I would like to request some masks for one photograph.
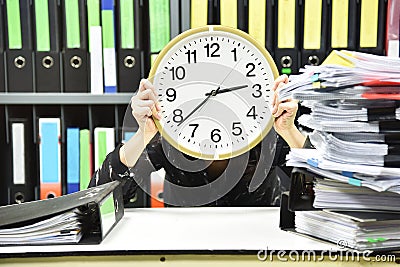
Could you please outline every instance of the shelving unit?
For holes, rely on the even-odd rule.
[[[0,124],[4,126],[0,129],[0,159],[2,163],[0,170],[0,174],[4,181],[6,181],[0,189],[0,205],[10,204],[15,203],[16,197],[9,185],[12,175],[12,164],[11,121],[24,121],[25,125],[25,150],[28,155],[25,155],[26,161],[26,178],[29,179],[32,190],[24,196],[24,201],[38,200],[39,163],[38,165],[39,156],[38,123],[38,118],[45,117],[61,118],[61,133],[60,140],[61,144],[62,180],[63,195],[66,193],[66,129],[69,127],[77,127],[81,129],[89,129],[91,133],[91,139],[93,142],[93,132],[96,127],[113,127],[115,130],[115,135],[116,145],[122,142],[123,138],[123,126],[130,130],[137,130],[137,126],[136,122],[131,114],[130,100],[134,93],[123,93],[96,95],[88,93],[0,93]],[[138,189],[138,194],[133,202],[127,206],[148,207],[148,196]]]

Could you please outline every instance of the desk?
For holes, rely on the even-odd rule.
[[[148,266],[159,265],[169,266],[178,265],[186,266],[190,263],[194,266],[203,266],[207,264],[226,266],[260,265],[278,266],[284,262],[276,257],[279,250],[287,256],[304,250],[315,251],[335,251],[339,249],[334,245],[303,237],[293,233],[283,231],[279,229],[279,208],[177,208],[155,209],[126,209],[125,215],[100,245],[73,245],[0,247],[0,266],[50,266],[54,267],[63,266],[94,266],[98,267],[107,266],[134,266],[137,262]],[[350,266],[372,266],[373,262],[365,261],[361,256],[360,262],[347,262]],[[334,266],[342,266],[343,262],[333,261],[325,257],[324,263]],[[272,251],[275,256],[264,261],[259,260],[257,254],[261,250],[260,257],[268,256]],[[304,266],[304,262],[299,261],[295,262],[286,257],[286,261]],[[307,262],[307,266],[311,264],[320,265],[318,261]],[[386,262],[387,265],[400,266],[393,262]]]

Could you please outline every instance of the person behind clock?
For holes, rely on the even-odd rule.
[[[144,79],[140,83],[137,94],[132,97],[131,101],[132,113],[140,127],[132,138],[124,144],[118,145],[113,152],[109,153],[101,166],[94,174],[90,182],[89,187],[109,182],[113,180],[119,180],[123,186],[124,201],[128,202],[135,194],[139,184],[149,187],[150,172],[164,168],[166,172],[163,196],[165,204],[174,203],[170,206],[188,206],[197,205],[189,191],[181,191],[175,189],[174,184],[181,188],[189,188],[206,186],[206,194],[210,193],[218,194],[218,188],[213,188],[212,182],[221,176],[228,184],[232,174],[227,175],[225,170],[230,160],[214,160],[204,169],[193,171],[189,171],[176,167],[176,159],[170,156],[183,154],[162,140],[151,116],[160,119],[160,106],[157,102],[155,88],[150,82]],[[249,150],[249,158],[246,164],[244,173],[227,193],[219,195],[210,202],[201,203],[201,206],[267,206],[279,204],[279,198],[282,191],[279,178],[270,172],[257,188],[250,193],[249,186],[260,157],[260,144]],[[291,147],[303,147],[306,139],[297,128],[294,123],[297,110],[297,102],[291,100],[279,103],[275,94],[272,110],[272,114],[275,118],[274,126],[276,131],[287,143]],[[283,152],[284,146],[282,141],[279,137],[273,166],[283,164],[288,148]],[[273,91],[288,82],[288,77],[283,75],[274,80]],[[185,159],[196,160],[185,154]],[[146,153],[142,153],[145,149]]]

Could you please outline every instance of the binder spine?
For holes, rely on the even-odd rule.
[[[30,165],[28,160],[29,150],[32,147],[28,144],[29,140],[28,136],[29,134],[27,119],[9,119],[10,124],[11,150],[11,163],[10,165],[12,169],[11,176],[7,185],[8,204],[21,203],[34,200],[33,178],[30,171]]]
[[[62,92],[61,83],[61,73],[60,50],[60,21],[59,6],[56,0],[34,0],[34,10],[35,32],[35,54],[36,92]]]
[[[384,55],[384,47],[386,20],[386,0],[371,0],[367,1],[363,0],[359,2],[357,7],[358,15],[357,28],[358,38],[357,51],[362,52],[370,53],[378,55]]]
[[[66,177],[67,185],[67,194],[79,191],[79,171],[80,167],[79,164],[80,160],[79,145],[79,128],[67,128],[67,141],[66,139],[67,147],[67,173]]]
[[[5,25],[4,20],[5,19],[0,19],[0,92],[4,92],[6,91],[5,80],[5,74],[6,76],[5,68],[6,70],[5,61],[5,55],[4,51],[5,49]],[[4,18],[4,5],[3,1],[0,1],[0,18]]]
[[[88,68],[87,29],[87,21],[85,0],[62,0],[63,34],[63,65],[64,75],[63,79],[64,83],[64,92],[88,92]]]
[[[275,3],[275,38],[276,42],[275,49],[275,59],[279,72],[283,74],[295,74],[298,72],[299,64],[299,43],[300,21],[298,0],[277,0]]]
[[[305,65],[319,65],[325,59],[326,51],[327,23],[328,25],[327,16],[328,7],[327,4],[327,0],[303,0],[300,7],[301,11],[302,32],[301,37],[301,60],[300,67],[303,67]]]
[[[357,36],[357,0],[348,0],[344,1],[328,0],[328,17],[329,23],[328,22],[327,52],[328,56],[333,49],[339,49],[356,50]]]
[[[143,26],[142,19],[142,8],[138,0],[122,0],[117,2],[117,30],[118,50],[117,48],[118,56],[118,92],[135,92],[139,85],[140,80],[143,76],[142,45],[142,30]]]
[[[254,0],[248,0],[247,7],[247,28],[248,33],[254,38],[261,44],[266,47],[266,48],[272,57],[274,56],[274,13],[273,0],[262,1]]]
[[[34,73],[33,62],[32,28],[31,13],[31,5],[30,0],[6,0],[6,10],[5,14],[7,27],[5,27],[6,31],[6,55],[7,77],[7,91],[12,92],[34,92],[35,90],[33,82]],[[22,80],[21,77],[25,77]]]
[[[100,0],[87,0],[87,6],[88,28],[89,40],[90,66],[90,90],[92,94],[103,94],[104,90],[103,75],[103,62],[102,29],[100,17]]]
[[[44,199],[56,197],[62,195],[61,172],[61,155],[60,132],[60,118],[39,118],[39,151],[40,183],[40,199]]]
[[[117,91],[116,61],[115,38],[114,15],[115,11],[114,6],[114,0],[102,0],[101,12],[102,26],[102,37],[104,62],[104,93],[116,93]]]

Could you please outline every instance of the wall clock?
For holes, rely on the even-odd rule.
[[[274,119],[271,115],[270,108],[273,96],[272,85],[278,73],[275,63],[266,49],[255,41],[251,36],[239,30],[222,26],[205,26],[186,31],[175,38],[160,52],[151,69],[149,77],[156,89],[162,110],[162,119],[155,122],[161,134],[169,143],[182,152],[199,159],[218,160],[231,158],[239,155],[247,151],[259,143],[272,128]]]

